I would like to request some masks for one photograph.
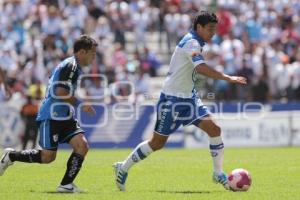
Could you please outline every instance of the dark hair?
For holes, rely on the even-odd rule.
[[[217,17],[214,13],[207,11],[200,11],[200,12],[195,18],[193,22],[193,30],[196,30],[197,28],[197,24],[201,24],[199,25],[204,26],[208,24],[209,23],[218,23],[218,21]]]
[[[94,39],[87,35],[82,35],[74,42],[73,49],[74,53],[76,53],[80,50],[82,49],[86,50],[90,50],[93,46],[97,46],[97,42]]]

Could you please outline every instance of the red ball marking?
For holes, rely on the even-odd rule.
[[[232,181],[233,179],[233,175],[231,173],[228,178],[229,181]]]
[[[239,172],[239,173],[241,177],[241,179],[237,182],[236,186],[239,188],[243,188],[244,185],[249,185],[250,187],[251,183],[251,179],[246,172],[242,171],[243,172]]]

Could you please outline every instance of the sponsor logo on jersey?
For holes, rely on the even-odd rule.
[[[204,60],[203,56],[198,52],[193,52],[192,55],[192,61],[194,62],[202,60]]]
[[[56,142],[58,141],[58,134],[54,134],[56,135],[53,135],[53,141]]]

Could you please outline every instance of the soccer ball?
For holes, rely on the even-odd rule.
[[[250,188],[252,180],[250,175],[248,171],[240,168],[241,169],[235,169],[229,174],[228,178],[228,182],[231,189],[231,190],[236,191],[246,191]]]

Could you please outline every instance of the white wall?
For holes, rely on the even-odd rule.
[[[226,147],[249,147],[262,146],[266,147],[295,145],[300,146],[300,111],[295,111],[291,112],[266,112],[253,114],[249,113],[242,116],[237,116],[236,114],[228,113],[222,114],[222,116],[215,116],[217,124],[221,127],[222,130],[223,140]],[[196,128],[188,129],[189,134],[185,137],[185,147],[189,148],[206,147],[208,146],[208,138],[206,134]],[[292,129],[294,130],[294,136],[291,135]]]

